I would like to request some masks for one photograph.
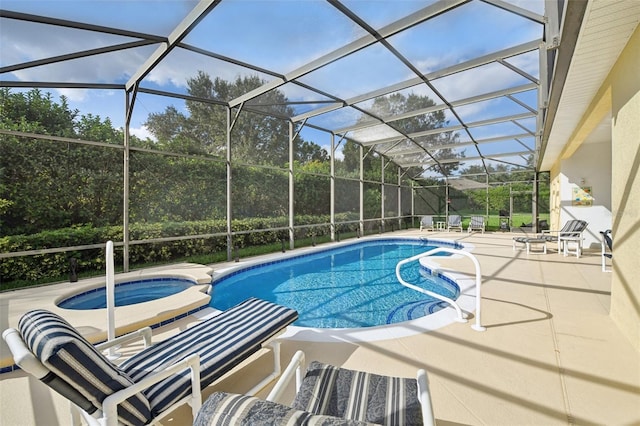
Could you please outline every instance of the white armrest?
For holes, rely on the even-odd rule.
[[[294,376],[295,372],[296,382],[296,394],[300,387],[302,380],[302,368],[305,363],[305,355],[303,351],[298,350],[293,356],[289,364],[284,371],[279,379],[274,386],[269,394],[266,398],[267,401],[278,402],[282,395]]]
[[[423,420],[423,424],[426,426],[434,426],[435,422],[428,380],[428,378],[425,370],[421,369],[417,373],[417,388],[418,398],[419,402],[420,402]]]
[[[131,341],[138,339],[141,337],[144,339],[144,347],[146,348],[151,345],[152,335],[152,331],[150,327],[145,327],[138,330],[118,337],[112,340],[108,341],[95,345],[96,349],[100,351],[104,351],[105,349]]]
[[[15,363],[22,369],[40,380],[51,371],[45,367],[26,345],[19,331],[14,328],[9,328],[2,333],[3,338],[9,347]]]
[[[103,400],[103,413],[102,424],[106,426],[115,426],[118,424],[117,409],[117,405],[136,393],[140,392],[154,384],[159,382],[170,376],[175,374],[187,368],[191,368],[191,383],[192,387],[191,400],[191,405],[193,413],[197,413],[201,406],[202,401],[200,385],[200,360],[198,354],[193,354],[170,366],[164,370],[150,376],[133,385],[112,394]]]

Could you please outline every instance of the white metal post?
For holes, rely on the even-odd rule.
[[[232,163],[231,138],[230,134],[233,126],[231,119],[231,110],[228,106],[226,109],[227,120],[226,143],[226,172],[227,176],[226,189],[226,199],[227,243],[227,261],[231,261],[233,256],[232,227]]]
[[[294,249],[294,203],[295,189],[294,166],[294,141],[295,137],[294,132],[293,122],[289,121],[289,126],[289,248],[290,250]]]
[[[334,238],[335,220],[335,148],[335,134],[331,133],[330,160],[330,218],[331,236],[331,240],[335,239]]]
[[[113,241],[107,241],[106,246],[105,265],[106,263],[106,285],[107,307],[107,340],[110,341],[116,339],[115,324],[115,286],[113,245]],[[108,351],[108,359],[116,359],[121,355],[115,351],[117,347],[110,347]]]
[[[380,225],[382,232],[385,232],[385,199],[386,195],[385,188],[385,163],[384,158],[385,157],[381,156],[381,214],[381,218]]]
[[[359,201],[359,218],[361,231],[361,235],[364,236],[364,157],[363,146],[359,144],[360,164],[360,178],[359,182],[360,186]]]

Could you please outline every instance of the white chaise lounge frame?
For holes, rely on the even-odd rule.
[[[131,396],[166,378],[183,370],[190,369],[191,385],[191,391],[190,395],[176,402],[172,407],[177,407],[185,403],[189,403],[194,419],[201,406],[202,400],[200,386],[200,360],[198,355],[194,354],[145,380],[112,394],[103,401],[103,408],[92,415],[83,410],[72,402],[70,402],[72,425],[77,426],[82,425],[80,417],[90,426],[103,426],[118,425],[117,412],[117,406]],[[42,364],[26,345],[19,331],[13,327],[4,331],[2,336],[11,350],[15,363],[23,370],[41,381],[51,374],[51,370]],[[148,326],[141,329],[96,346],[96,349],[101,351],[130,342],[143,337],[145,341],[145,349],[151,343],[151,330]],[[150,425],[156,424],[172,410],[170,409],[163,412],[161,416],[154,418]]]
[[[161,386],[169,378],[172,393],[175,385],[175,397],[156,397],[156,405],[149,394],[151,414],[144,424],[155,424],[174,409],[186,402],[190,405],[194,418],[201,406],[201,389],[214,381],[257,352],[260,348],[269,347],[273,349],[273,371],[251,389],[247,394],[255,394],[281,374],[280,347],[278,337],[298,316],[294,310],[271,303],[252,298],[172,337],[151,346],[151,331],[148,327],[101,344],[93,346],[83,338],[74,338],[73,334],[78,332],[57,315],[45,310],[32,310],[35,320],[26,319],[37,325],[38,315],[51,317],[57,331],[72,330],[63,337],[71,337],[74,346],[70,350],[84,349],[101,365],[107,365],[108,372],[115,370],[127,377],[122,389],[107,388],[106,397],[96,402],[88,399],[96,398],[90,391],[74,383],[72,376],[80,375],[73,365],[78,363],[62,361],[71,376],[52,369],[51,359],[42,361],[27,342],[38,344],[33,338],[34,334],[51,332],[38,325],[26,330],[28,336],[23,336],[24,330],[12,328],[5,330],[2,335],[10,349],[17,365],[26,372],[34,376],[71,401],[72,424],[80,425],[80,416],[89,425],[113,426],[121,424],[117,406],[133,396],[138,397],[154,385]],[[113,365],[100,353],[110,347],[123,344],[141,338],[145,339],[144,349],[118,366]],[[49,338],[47,345],[56,346],[58,335],[54,333],[44,338]],[[250,322],[246,332],[237,331],[245,322]],[[183,337],[191,339],[195,335],[192,347],[183,341]],[[176,355],[169,360],[160,358],[167,352]],[[131,369],[119,371],[128,363]],[[38,353],[42,354],[42,346],[37,346]],[[60,350],[70,353],[67,347]],[[217,335],[215,330],[225,330]],[[188,379],[183,373],[188,369]]]

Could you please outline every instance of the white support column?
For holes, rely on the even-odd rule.
[[[115,315],[115,284],[114,261],[114,247],[113,242],[109,240],[106,242],[105,253],[106,276],[105,283],[106,290],[107,322],[107,340],[112,341],[116,338]],[[111,360],[116,360],[122,355],[116,351],[119,346],[109,346],[107,357]]]
[[[539,50],[539,71],[540,75],[539,78],[538,97],[537,101],[538,103],[536,125],[535,147],[536,155],[540,155],[540,151],[542,143],[542,136],[545,116],[546,116],[548,105],[549,88],[548,79],[548,56],[549,54],[544,43],[541,42]],[[538,157],[533,160],[538,160]]]
[[[130,168],[130,126],[131,114],[135,93],[127,91],[125,93],[125,106],[126,116],[124,130],[123,170],[123,272],[129,272],[129,215],[130,185],[129,174]]]
[[[363,146],[359,144],[360,164],[360,176],[359,181],[360,185],[359,198],[359,217],[360,223],[361,235],[364,236],[364,157]]]
[[[445,221],[448,222],[449,210],[449,186],[448,181],[445,181]]]
[[[386,193],[385,188],[385,164],[384,157],[382,156],[380,157],[381,163],[381,212],[380,216],[381,220],[380,225],[382,232],[385,232],[385,197]]]
[[[560,13],[559,6],[561,3],[557,0],[545,0],[545,9],[544,13],[545,27],[545,36],[547,48],[552,49],[559,47],[560,41]],[[545,48],[540,50],[546,50]]]
[[[232,127],[231,111],[230,107],[226,107],[227,118],[226,145],[226,172],[227,176],[226,195],[227,200],[226,205],[227,238],[227,261],[231,261],[233,258],[232,224],[232,164],[231,137],[230,135]]]
[[[330,158],[330,218],[331,236],[331,240],[335,239],[334,238],[333,234],[333,230],[335,227],[335,166],[335,134],[331,132]]]
[[[402,179],[401,168],[397,166],[397,211],[399,230],[403,229],[402,228],[403,215],[402,208]]]
[[[539,188],[538,173],[534,171],[534,178],[532,196],[532,226],[533,224],[532,232],[535,234],[542,231],[538,230],[539,219],[539,209],[538,202]]]
[[[415,196],[416,190],[415,183],[412,179],[411,184],[411,226],[413,226],[413,221],[415,214]]]
[[[296,136],[294,132],[293,122],[289,121],[289,247],[291,251],[295,247],[294,236],[294,202],[295,190],[294,167],[294,140]]]
[[[485,209],[486,213],[485,213],[487,224],[489,220],[489,179],[488,175],[485,175],[486,191],[486,196]]]

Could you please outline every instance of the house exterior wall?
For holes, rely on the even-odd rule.
[[[640,25],[634,33],[615,65],[605,83],[612,86],[612,202],[614,251],[611,306],[611,316],[639,351],[640,349],[640,285],[638,281],[640,273],[640,107]]]
[[[640,286],[637,281],[640,276],[639,253],[640,249],[640,92],[640,25],[635,31],[583,116],[572,138],[568,142],[560,157],[550,170],[551,187],[550,222],[552,229],[560,229],[565,221],[572,218],[587,220],[590,224],[588,247],[593,244],[593,235],[597,236],[599,231],[610,228],[613,236],[614,250],[610,314],[613,320],[636,348],[640,351]],[[592,131],[602,119],[605,111],[611,111],[612,129],[608,150],[603,144],[582,144],[587,137],[586,131]],[[571,207],[572,187],[580,184],[583,177],[585,181],[584,186],[591,186],[595,199],[594,208]],[[602,172],[608,168],[606,163],[610,163],[610,177],[603,176]],[[610,191],[604,188],[610,183]]]

